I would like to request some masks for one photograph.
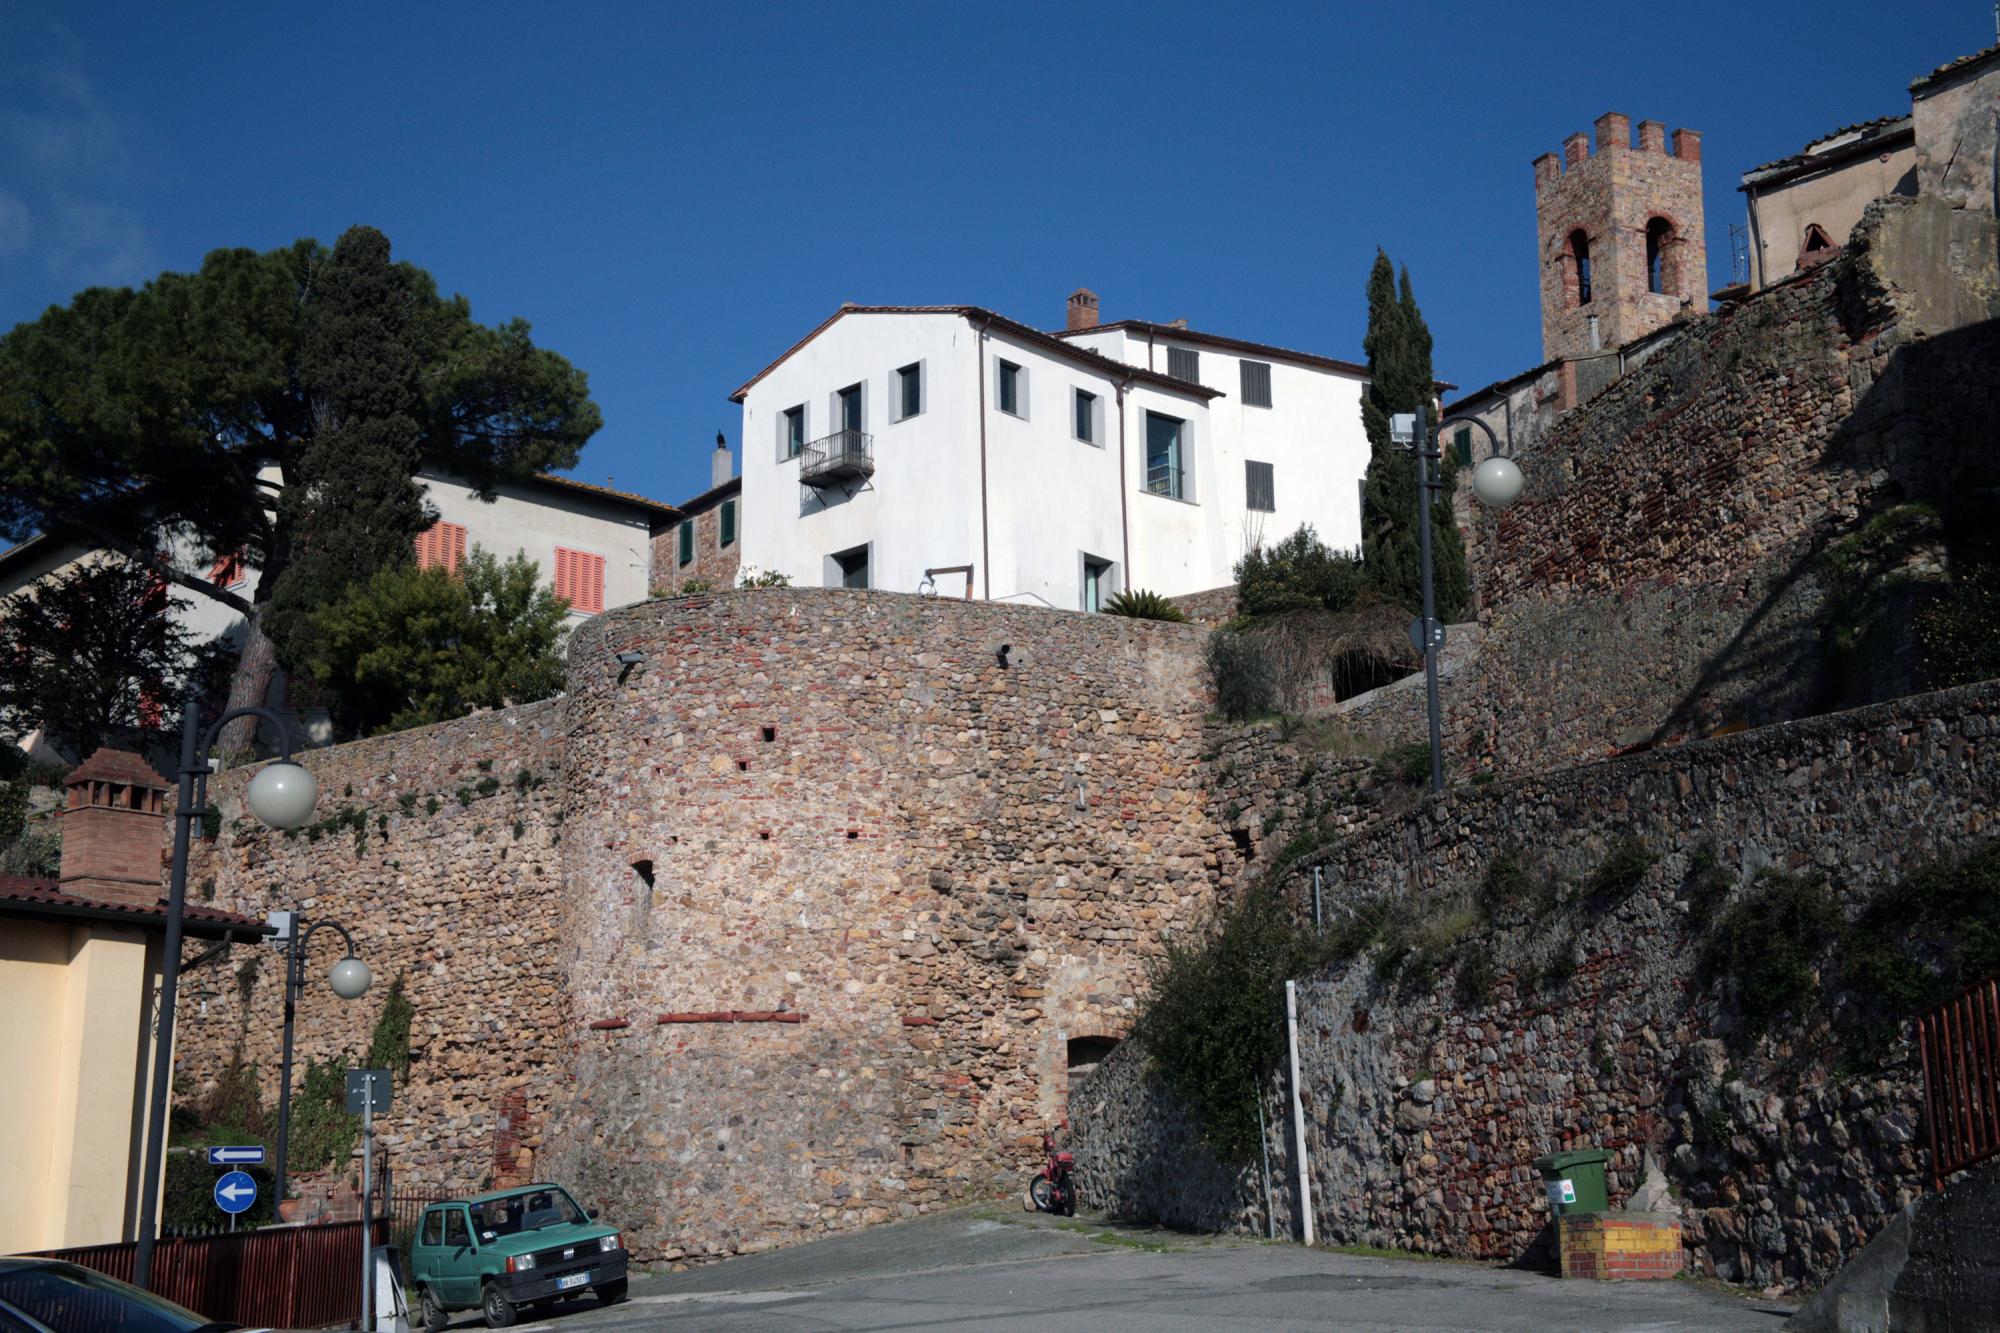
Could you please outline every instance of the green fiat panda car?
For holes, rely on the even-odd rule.
[[[478,1308],[493,1329],[512,1325],[525,1305],[539,1312],[557,1301],[592,1293],[605,1305],[623,1301],[627,1288],[627,1255],[618,1231],[595,1221],[595,1211],[581,1209],[561,1186],[542,1183],[427,1206],[411,1243],[410,1280],[418,1288],[424,1324],[432,1331],[446,1328],[449,1311]]]

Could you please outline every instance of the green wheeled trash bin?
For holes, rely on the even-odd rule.
[[[1534,1166],[1541,1174],[1549,1200],[1551,1215],[1557,1217],[1578,1213],[1599,1213],[1608,1211],[1606,1164],[1612,1155],[1604,1151],[1591,1149],[1549,1153],[1535,1159]]]

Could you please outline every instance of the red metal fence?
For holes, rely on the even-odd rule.
[[[347,1222],[163,1239],[154,1248],[152,1290],[213,1320],[291,1328],[318,1327],[356,1320],[359,1314],[361,1223]],[[43,1252],[44,1256],[68,1261],[130,1282],[136,1245],[128,1242]],[[387,1243],[389,1219],[377,1218],[371,1232],[375,1245]]]
[[[1926,1011],[1915,1020],[1923,1067],[1934,1187],[1941,1190],[1946,1176],[2000,1154],[2000,976],[1978,983]]]

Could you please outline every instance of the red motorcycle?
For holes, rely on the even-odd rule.
[[[1035,1210],[1073,1217],[1076,1210],[1076,1195],[1073,1177],[1075,1163],[1073,1155],[1067,1151],[1058,1151],[1053,1136],[1045,1130],[1041,1140],[1046,1161],[1043,1170],[1033,1180],[1029,1188],[1029,1198]],[[1067,1129],[1066,1121],[1061,1128]]]

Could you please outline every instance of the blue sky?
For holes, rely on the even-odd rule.
[[[1841,124],[1906,110],[1909,79],[1994,40],[1987,0],[1629,5],[1603,3],[1015,4],[125,4],[0,2],[0,327],[10,327],[89,284],[137,282],[227,244],[267,248],[368,221],[489,321],[525,316],[539,339],[586,370],[607,422],[575,474],[676,501],[705,488],[714,431],[739,432],[728,393],[840,303],[976,303],[1051,328],[1077,285],[1099,291],[1105,318],[1187,319],[1207,330],[1359,360],[1365,274],[1378,244],[1410,267],[1445,377],[1475,387],[1540,360],[1530,160],[1608,109],[1703,130],[1712,286],[1728,275],[1727,221],[1741,221],[1738,174]]]

